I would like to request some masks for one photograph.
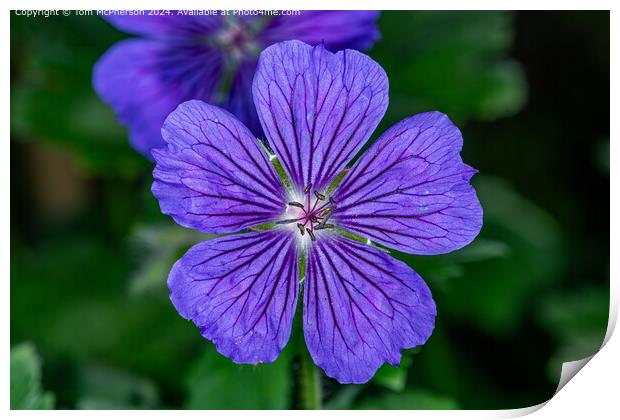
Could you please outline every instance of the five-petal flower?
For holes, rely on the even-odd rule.
[[[105,18],[119,30],[144,37],[119,42],[103,55],[94,67],[93,82],[95,90],[114,110],[122,122],[128,125],[130,141],[134,148],[144,155],[149,157],[151,149],[165,146],[159,132],[166,116],[185,100],[198,99],[220,105],[233,113],[258,137],[262,134],[251,96],[251,84],[260,51],[273,43],[290,39],[296,39],[313,44],[323,43],[329,49],[336,50],[344,48],[367,49],[380,37],[375,22],[380,12],[375,11],[301,11],[299,15],[259,16],[186,15],[179,11],[168,11],[147,15],[112,15]]]
[[[423,344],[433,332],[436,310],[430,291],[418,273],[373,245],[371,241],[401,251],[418,254],[441,254],[461,248],[476,238],[482,224],[482,209],[469,179],[476,171],[461,161],[462,135],[446,116],[438,112],[419,114],[399,122],[378,138],[344,176],[332,192],[330,187],[368,140],[388,107],[388,82],[384,70],[368,56],[350,49],[333,54],[321,46],[312,47],[297,40],[274,44],[262,52],[253,84],[254,101],[265,135],[291,181],[292,188],[285,188],[255,136],[229,112],[199,101],[184,102],[166,120],[161,132],[168,147],[152,151],[156,162],[152,189],[164,212],[181,225],[207,233],[235,233],[195,245],[174,265],[168,280],[172,302],[181,315],[197,324],[203,336],[214,342],[219,352],[242,364],[274,361],[289,339],[298,296],[303,292],[303,325],[306,344],[314,361],[330,376],[345,384],[367,382],[384,362],[399,364],[402,349]],[[245,230],[272,222],[272,229]]]

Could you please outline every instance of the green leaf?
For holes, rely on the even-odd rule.
[[[239,365],[234,363],[229,359],[219,354],[213,347],[209,346],[190,370],[186,381],[188,396],[185,406],[190,409],[285,409],[289,406],[291,385],[289,356],[286,348],[274,363],[253,365]]]
[[[48,392],[44,392],[41,387],[41,361],[36,352],[33,345],[29,343],[24,343],[12,348],[10,358],[10,409],[26,409],[30,410],[39,409],[53,409],[55,400],[54,395]]]
[[[401,393],[389,392],[376,396],[371,396],[362,400],[356,408],[362,409],[379,410],[388,410],[392,409],[399,410],[454,410],[459,408],[458,403],[450,397],[441,395],[422,389],[411,389]]]

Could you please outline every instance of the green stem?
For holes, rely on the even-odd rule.
[[[321,389],[320,374],[309,353],[305,347],[303,349],[300,353],[299,395],[299,403],[301,409],[310,410],[317,410],[321,409]]]
[[[298,305],[297,311],[294,322],[294,339],[299,367],[297,389],[298,394],[297,399],[297,405],[300,409],[309,410],[317,410],[322,408],[322,401],[321,374],[315,364],[305,344],[303,326],[301,305]],[[306,259],[306,255],[302,252],[299,263],[299,277],[305,279]],[[300,301],[303,301],[304,288],[300,286]]]

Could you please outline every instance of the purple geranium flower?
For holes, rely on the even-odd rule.
[[[93,82],[95,90],[114,110],[122,122],[128,125],[130,141],[134,148],[144,155],[149,157],[151,149],[165,146],[159,131],[166,117],[182,102],[192,99],[199,99],[220,105],[232,112],[258,137],[263,136],[251,96],[251,84],[260,51],[275,42],[296,39],[312,44],[324,43],[328,49],[337,50],[345,48],[367,49],[378,39],[379,33],[375,24],[379,11],[303,11],[297,16],[256,17],[210,16],[187,16],[171,10],[172,15],[138,16],[115,15],[107,17],[108,21],[120,30],[143,36],[145,39],[132,39],[119,42],[103,55],[94,67]]]
[[[196,100],[183,103],[167,118],[161,131],[168,147],[152,151],[156,162],[152,191],[159,200],[162,212],[172,216],[178,224],[207,233],[223,235],[262,224],[261,228],[213,239],[194,246],[174,265],[168,280],[172,302],[182,316],[194,322],[221,353],[237,363],[273,362],[288,342],[302,279],[303,283],[303,326],[307,347],[316,364],[341,383],[366,383],[383,363],[399,364],[402,349],[423,344],[433,332],[436,310],[429,288],[414,270],[373,246],[371,241],[400,251],[417,254],[441,254],[463,247],[476,237],[482,225],[482,209],[469,179],[476,171],[461,161],[462,135],[445,114],[430,112],[407,118],[386,131],[353,166],[334,188],[333,182],[370,137],[388,106],[388,80],[382,68],[367,56],[351,49],[332,54],[321,46],[312,47],[296,40],[272,45],[261,54],[253,85],[254,100],[263,129],[292,184],[282,183],[257,139],[238,119],[223,109]]]

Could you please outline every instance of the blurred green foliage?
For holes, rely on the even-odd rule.
[[[394,409],[405,410],[450,410],[459,408],[458,404],[451,398],[435,394],[423,389],[411,389],[401,393],[390,393],[377,398],[370,397],[361,402],[358,409],[384,410]]]
[[[512,15],[502,12],[441,12],[421,11],[413,13],[395,13],[384,20],[381,28],[384,42],[379,42],[374,49],[375,56],[387,72],[390,82],[390,124],[393,118],[401,119],[417,112],[439,109],[458,122],[470,118],[493,119],[516,113],[524,104],[527,97],[527,87],[524,72],[518,61],[506,55],[513,42],[514,35]]]
[[[274,363],[266,364],[239,366],[217,353],[213,347],[209,345],[190,369],[186,382],[186,387],[188,396],[184,406],[190,409],[229,409],[233,407],[237,409],[285,409],[290,407],[292,380],[290,373],[290,349],[285,350]]]
[[[10,409],[25,409],[29,410],[40,409],[50,409],[54,408],[54,397],[51,393],[42,391],[41,386],[41,361],[32,344],[26,343],[15,346],[11,349],[10,360],[10,369],[11,373],[10,384]]]
[[[26,18],[11,15],[12,42],[18,42],[18,48],[11,48],[11,58],[14,65],[11,88],[11,135],[22,140],[33,138],[42,141],[57,143],[72,151],[81,164],[89,171],[110,174],[125,178],[134,177],[148,166],[138,154],[126,146],[126,131],[118,124],[111,109],[98,98],[91,86],[91,76],[92,66],[101,54],[115,41],[120,39],[121,35],[112,30],[101,18]]]
[[[448,283],[446,293],[448,304],[454,315],[463,319],[469,319],[485,331],[494,335],[508,335],[514,332],[528,307],[526,302],[532,295],[548,286],[559,278],[557,274],[561,264],[562,245],[557,226],[552,217],[515,192],[506,181],[479,174],[474,183],[480,199],[484,204],[484,227],[480,237],[485,241],[479,241],[473,246],[443,257],[460,268],[461,281],[456,280]]]
[[[378,132],[407,115],[435,109],[445,112],[461,126],[465,139],[464,160],[480,171],[473,181],[484,208],[484,228],[475,242],[460,251],[441,256],[392,255],[408,263],[429,283],[438,307],[437,329],[424,347],[405,351],[399,367],[384,365],[367,385],[341,385],[322,375],[323,405],[330,409],[404,409],[515,408],[539,403],[553,395],[562,362],[587,356],[600,347],[606,329],[608,304],[608,240],[609,124],[594,127],[572,113],[571,103],[588,103],[594,115],[608,115],[609,62],[604,53],[609,29],[609,14],[517,14],[506,12],[424,12],[384,12],[380,19],[382,40],[369,52],[387,71],[390,83],[390,106]],[[299,361],[292,347],[302,341],[297,332],[276,363],[240,367],[217,353],[196,328],[177,314],[167,297],[166,276],[172,265],[191,245],[209,238],[178,226],[161,214],[150,190],[152,165],[129,147],[124,129],[91,89],[91,70],[99,55],[124,36],[97,17],[57,17],[29,19],[11,15],[11,389],[11,408],[259,408],[266,409],[297,408]],[[575,91],[574,76],[591,81],[586,90]]]
[[[557,368],[562,362],[577,360],[587,357],[598,351],[601,347],[606,333],[609,313],[609,296],[604,289],[588,286],[567,292],[553,294],[541,304],[540,313],[540,321],[550,333],[557,346],[555,351],[548,363],[549,376],[555,381],[559,381],[559,372]]]
[[[192,245],[208,239],[210,235],[201,234],[195,231],[183,228],[177,225],[169,224],[160,224],[138,225],[130,238],[130,244],[135,253],[135,258],[139,264],[130,281],[130,292],[138,295],[160,291],[165,286],[161,279],[165,279],[175,261]]]
[[[84,364],[79,367],[76,377],[77,403],[75,408],[82,409],[151,409],[160,407],[157,386],[148,379],[136,376],[105,365]]]
[[[380,368],[372,379],[372,382],[397,392],[399,392],[405,389],[407,379],[406,374],[412,360],[412,353],[416,350],[404,350],[402,356],[400,366],[393,366],[389,364],[385,364]]]

